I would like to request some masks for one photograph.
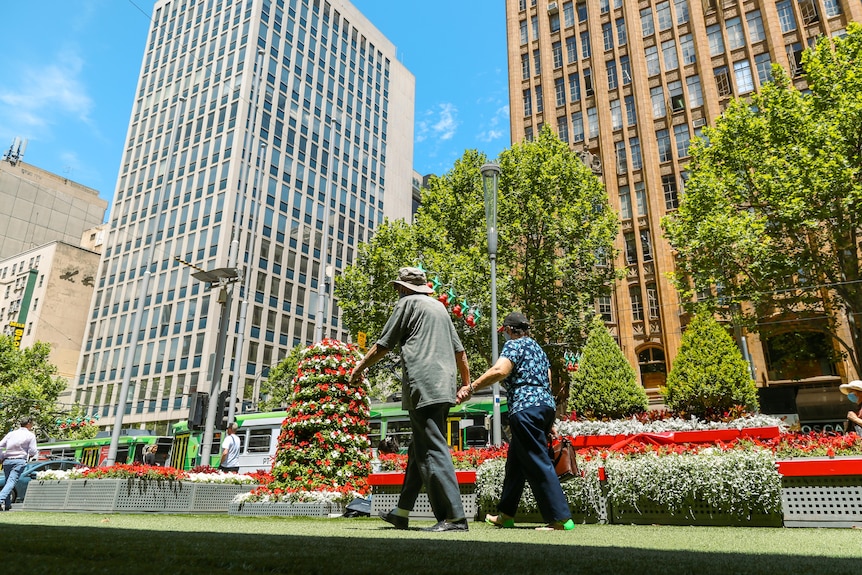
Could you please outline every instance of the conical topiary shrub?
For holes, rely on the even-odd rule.
[[[303,350],[300,357],[297,374],[293,381],[272,473],[275,481],[267,487],[270,492],[290,492],[331,491],[343,493],[345,497],[367,492],[367,478],[371,471],[368,432],[370,404],[364,380],[351,385],[348,378],[357,361],[356,347],[336,340],[325,339]]]
[[[756,386],[750,375],[748,366],[727,330],[718,323],[710,313],[703,312],[696,315],[688,326],[682,338],[679,352],[667,377],[666,385],[661,391],[668,409],[678,414],[714,420],[737,406],[752,411],[758,408]]]
[[[570,386],[568,409],[581,417],[601,419],[626,417],[647,410],[648,402],[645,390],[637,383],[635,371],[627,361],[616,343],[601,320],[597,318],[592,322],[586,343],[582,351],[578,371],[574,372]]]

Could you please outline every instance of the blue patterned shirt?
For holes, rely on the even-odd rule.
[[[506,342],[500,355],[513,362],[513,370],[504,381],[507,389],[508,412],[512,414],[530,407],[541,406],[548,406],[555,410],[556,406],[552,393],[548,375],[550,366],[547,356],[535,340],[528,337],[523,337]]]

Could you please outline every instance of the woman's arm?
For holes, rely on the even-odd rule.
[[[514,365],[508,358],[500,357],[494,365],[473,382],[460,388],[457,395],[459,403],[467,399],[476,391],[481,388],[486,387],[503,380],[512,372]]]

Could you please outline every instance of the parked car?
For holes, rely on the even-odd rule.
[[[81,464],[75,460],[46,460],[28,463],[19,478],[11,494],[11,499],[13,503],[23,501],[30,481],[36,478],[38,472],[50,470],[70,470]],[[5,486],[6,478],[4,473],[0,480],[0,491]]]

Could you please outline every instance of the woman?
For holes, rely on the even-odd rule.
[[[862,436],[862,381],[858,380],[854,380],[846,384],[841,384],[840,389],[854,405],[854,408],[848,412],[847,417],[849,425],[848,431],[852,429],[858,434]]]
[[[511,442],[508,447],[506,467],[501,500],[498,505],[499,515],[488,515],[485,522],[500,527],[514,527],[514,517],[526,482],[528,482],[535,497],[540,511],[547,525],[539,530],[574,530],[570,511],[548,451],[548,437],[555,420],[555,404],[550,385],[550,363],[543,350],[529,335],[529,323],[523,313],[513,312],[507,315],[500,330],[507,340],[497,362],[474,382],[459,389],[458,394],[459,403],[467,399],[477,390],[503,380],[506,384]]]

